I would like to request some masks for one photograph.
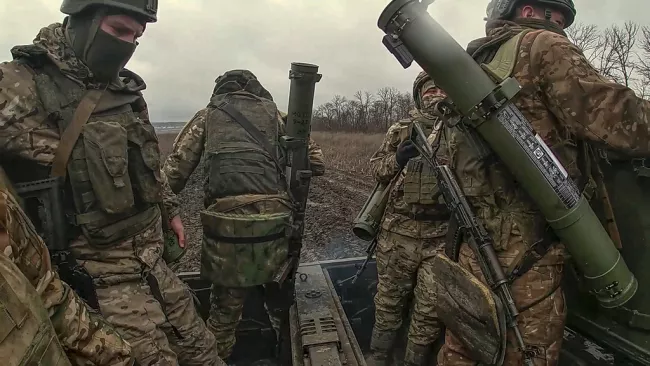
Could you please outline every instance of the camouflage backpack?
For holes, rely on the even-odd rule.
[[[282,154],[279,144],[279,112],[270,95],[259,83],[252,73],[245,70],[235,70],[219,78],[210,105],[212,109],[206,122],[206,139],[204,153],[206,178],[205,193],[207,209],[201,213],[204,232],[202,252],[202,274],[221,286],[242,287],[257,285],[272,281],[277,271],[288,258],[288,241],[293,210],[287,191]]]

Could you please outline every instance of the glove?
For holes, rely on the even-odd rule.
[[[400,167],[404,167],[408,162],[412,158],[420,155],[416,147],[411,140],[405,140],[398,146],[397,151],[395,156],[397,163]]]

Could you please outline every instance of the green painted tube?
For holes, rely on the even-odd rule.
[[[390,184],[386,183],[377,183],[357,216],[353,222],[353,233],[362,240],[371,241],[377,236],[383,215],[388,202]]]
[[[603,307],[614,308],[623,305],[633,297],[638,287],[638,282],[627,266],[594,212],[563,167],[523,115],[510,100],[521,87],[511,77],[498,86],[472,58],[426,11],[426,7],[416,0],[393,0],[379,17],[378,26],[387,34],[384,42],[405,67],[414,59],[449,96],[462,114],[469,118],[471,124],[508,168],[532,199],[568,250],[592,291]]]

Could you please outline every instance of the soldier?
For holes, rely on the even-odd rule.
[[[640,98],[629,88],[609,81],[591,66],[583,54],[566,36],[563,29],[573,24],[576,13],[572,0],[497,0],[488,5],[487,37],[471,42],[467,50],[498,82],[510,76],[516,78],[523,88],[513,101],[587,197],[592,199],[599,176],[587,167],[598,161],[594,149],[598,147],[632,156],[648,156],[650,149],[649,127],[650,103]],[[463,190],[493,240],[501,263],[508,275],[515,268],[526,268],[522,258],[539,258],[529,264],[532,268],[512,280],[511,287],[516,305],[520,311],[518,322],[527,350],[535,365],[557,365],[567,310],[561,285],[566,250],[552,233],[539,210],[502,163],[492,156],[480,156],[462,131],[453,128],[448,143],[450,164],[457,175]],[[458,339],[448,330],[445,344],[438,356],[438,365],[472,365],[476,363]],[[465,243],[461,243],[459,263],[483,280],[475,255]],[[522,353],[509,341],[505,356],[505,365],[522,365]]]
[[[61,281],[51,266],[47,248],[17,201],[6,177],[0,167],[0,289],[0,306],[7,316],[0,316],[0,353],[4,358],[4,364],[12,365],[25,364],[74,365],[134,365],[130,345],[101,317],[88,309],[86,305],[67,284]]]
[[[265,293],[265,304],[273,327],[279,338],[281,322],[288,322],[288,305],[286,301],[291,298],[292,288],[289,283],[279,284],[273,280],[288,257],[288,233],[286,229],[290,223],[293,206],[292,200],[288,194],[283,165],[284,157],[283,150],[279,145],[285,124],[270,94],[249,70],[231,70],[218,77],[208,106],[198,112],[186,125],[175,140],[173,150],[164,164],[163,171],[174,193],[181,191],[204,155],[205,166],[204,205],[206,209],[202,212],[203,238],[201,271],[203,276],[212,281],[211,308],[207,324],[216,336],[220,357],[227,358],[231,355],[235,342],[235,331],[241,317],[246,295],[251,287],[263,285]],[[325,170],[320,148],[311,141],[309,149],[311,169],[314,176],[323,175]]]
[[[55,23],[41,29],[31,45],[12,48],[13,61],[0,64],[0,157],[10,179],[17,184],[50,178],[65,178],[65,198],[50,197],[62,211],[31,217],[36,228],[48,226],[47,220],[64,218],[69,226],[63,236],[44,238],[49,246],[67,248],[92,277],[101,313],[131,344],[135,356],[141,364],[199,365],[222,364],[215,351],[215,340],[196,311],[189,289],[161,259],[163,244],[160,207],[165,206],[180,242],[184,241],[177,201],[161,177],[158,139],[148,117],[148,110],[141,93],[145,86],[143,80],[133,72],[124,69],[148,23],[156,21],[157,1],[127,0],[64,0],[60,10],[67,15],[62,24]]]
[[[423,365],[429,350],[441,332],[441,325],[435,313],[435,282],[432,276],[423,277],[430,272],[431,263],[427,260],[443,251],[449,213],[437,189],[437,184],[428,164],[422,162],[415,147],[408,138],[411,123],[416,119],[431,130],[430,142],[439,145],[440,120],[430,112],[432,105],[446,97],[425,73],[421,72],[414,82],[413,93],[417,109],[411,113],[411,117],[396,123],[390,127],[380,148],[373,156],[370,161],[375,179],[380,182],[393,182],[388,204],[383,217],[377,243],[377,262],[378,278],[377,293],[374,300],[376,310],[371,346],[374,365],[384,365],[388,363],[388,356],[393,346],[404,317],[408,298],[414,294],[413,312],[409,327],[405,358],[405,365]]]

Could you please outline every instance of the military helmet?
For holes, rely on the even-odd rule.
[[[525,3],[542,7],[548,7],[562,12],[566,19],[566,23],[565,28],[570,26],[574,22],[577,11],[576,10],[573,0],[491,0],[486,9],[487,19],[508,19],[512,18],[514,12],[520,4]]]
[[[432,79],[425,71],[421,71],[417,76],[414,81],[413,86],[413,97],[416,108],[420,110],[422,106],[421,105],[422,89],[427,82],[429,87],[435,87],[436,85]]]
[[[271,100],[273,100],[272,96],[261,84],[255,75],[251,71],[243,69],[236,69],[228,71],[220,76],[215,81],[215,86],[213,92],[213,96],[216,95],[240,91],[245,91],[257,96]]]
[[[157,22],[157,16],[158,0],[63,0],[63,2],[60,9],[63,14],[72,15],[80,13],[94,6],[106,6],[120,9],[143,16],[147,22]]]
[[[237,69],[228,71],[215,79],[215,89],[229,82],[235,82],[239,84],[243,89],[250,80],[257,80],[257,78],[251,71],[242,69]]]

